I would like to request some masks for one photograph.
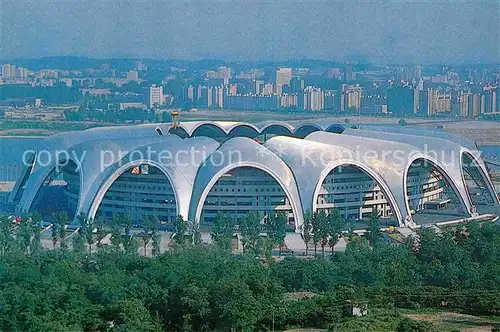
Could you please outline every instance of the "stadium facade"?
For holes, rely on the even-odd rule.
[[[18,213],[66,209],[74,215],[84,214],[92,218],[110,219],[115,213],[128,213],[136,221],[147,215],[154,215],[167,224],[179,215],[190,221],[210,223],[219,211],[238,219],[250,211],[258,211],[265,215],[273,211],[283,211],[288,215],[289,225],[299,232],[306,213],[337,208],[348,220],[362,220],[375,211],[398,226],[414,223],[414,214],[426,209],[438,209],[448,205],[464,216],[476,216],[478,204],[498,205],[498,199],[479,151],[473,142],[441,131],[411,129],[400,126],[369,126],[359,127],[330,122],[314,122],[295,125],[279,121],[267,121],[255,124],[236,122],[204,122],[184,122],[176,125],[162,124],[95,128],[83,131],[63,133],[49,137],[23,156],[26,165],[9,198],[10,203],[15,204]],[[54,179],[58,179],[64,196],[50,195]],[[470,182],[479,189],[481,200],[470,192]]]

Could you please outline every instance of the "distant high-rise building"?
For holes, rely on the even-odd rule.
[[[477,93],[473,93],[469,98],[469,117],[476,117],[480,114],[481,108],[481,95]]]
[[[353,66],[349,65],[346,65],[344,68],[344,81],[349,82],[354,80],[355,78],[355,74]]]
[[[220,66],[218,70],[219,74],[219,78],[228,79],[230,79],[232,76],[232,72],[231,68],[226,67],[222,66],[221,68]]]
[[[353,85],[342,84],[341,87],[342,94],[341,96],[342,100],[340,106],[340,111],[348,110],[352,110],[359,111],[361,107],[362,89],[359,84]]]
[[[21,67],[17,67],[16,69],[15,67],[15,78],[21,81],[26,81],[28,77],[28,70],[25,68]]]
[[[132,81],[137,81],[139,80],[138,71],[134,70],[129,70],[126,75],[126,79]]]
[[[232,69],[224,66],[220,66],[217,71],[212,71],[214,70],[208,71],[206,73],[206,77],[210,79],[220,79],[224,80],[224,84],[228,84],[229,80],[232,76]]]
[[[457,98],[458,110],[458,115],[461,117],[470,117],[469,112],[472,105],[468,105],[470,101],[472,104],[472,96],[473,94],[469,92],[462,92],[460,93],[459,93]]]
[[[154,84],[147,88],[146,89],[146,105],[150,108],[154,108],[152,107],[163,105],[164,103],[163,87]]]
[[[422,75],[421,72],[421,66],[419,65],[415,65],[413,66],[409,66],[398,68],[397,67],[396,74],[396,81],[399,82],[413,82],[413,81],[417,82],[421,79]]]
[[[225,103],[224,102],[225,108],[236,109],[242,109],[247,110],[252,109],[271,110],[275,110],[280,108],[280,98],[277,96],[270,96],[254,95],[244,96],[238,95],[236,96],[226,96]]]
[[[225,96],[225,91],[223,86],[199,86],[197,90],[198,97],[197,106],[204,108],[224,108]]]
[[[15,65],[5,64],[3,65],[2,66],[2,79],[5,81],[10,80],[15,78],[16,69]]]
[[[281,85],[290,85],[290,82],[292,78],[292,69],[290,68],[279,68],[276,72],[276,78],[275,80],[276,84]]]
[[[316,111],[323,110],[324,108],[324,95],[322,90],[316,87],[308,86],[300,96],[301,96],[298,101],[298,108],[300,109]]]
[[[420,100],[420,107],[421,113],[429,116],[441,113],[451,113],[452,107],[452,96],[451,92],[445,92],[436,90],[432,88],[428,88],[422,92]]]
[[[267,96],[274,95],[274,84],[270,83],[267,83],[263,85],[261,92],[261,94]]]
[[[497,101],[497,86],[495,85],[489,85],[491,86],[486,86],[483,88],[482,109],[482,113],[491,113],[496,112],[498,108]]]
[[[445,83],[452,85],[458,85],[460,82],[460,78],[459,74],[455,72],[450,71],[446,73],[445,79]]]
[[[421,79],[422,75],[421,67],[420,65],[416,65],[413,67],[412,78],[413,78],[418,81],[419,80]]]
[[[342,70],[339,68],[329,68],[327,71],[327,77],[330,79],[334,79],[341,80],[342,78]]]
[[[260,80],[255,80],[253,81],[252,92],[253,94],[258,95],[262,93],[262,86],[264,85],[264,81]]]
[[[297,108],[298,98],[297,94],[283,94],[280,98],[280,107],[283,108]]]
[[[191,108],[194,107],[197,101],[196,94],[197,94],[197,90],[194,86],[190,85],[188,87],[183,90],[183,95],[182,93],[183,101],[182,99],[183,107],[187,108]]]
[[[219,86],[214,88],[215,97],[214,100],[215,105],[219,108],[224,108],[224,88],[223,86]]]

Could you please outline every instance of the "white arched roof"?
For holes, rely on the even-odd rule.
[[[266,142],[265,146],[279,156],[291,169],[296,179],[303,208],[304,211],[316,211],[316,203],[319,191],[325,179],[331,171],[340,166],[348,165],[358,167],[374,179],[382,189],[399,223],[403,224],[403,217],[401,210],[405,210],[405,206],[400,206],[391,190],[382,176],[374,169],[369,165],[353,157],[351,151],[346,148],[338,146],[334,146],[310,140],[304,140],[286,137],[275,137]]]
[[[82,203],[79,207],[79,212],[94,217],[103,198],[106,192],[117,178],[129,168],[143,164],[147,164],[155,167],[162,171],[168,179],[172,187],[176,200],[177,214],[187,218],[194,180],[199,166],[205,159],[209,155],[220,145],[212,139],[208,138],[195,138],[183,140],[171,135],[167,140],[158,141],[140,146],[131,151],[118,161],[110,165],[93,180],[82,194]]]
[[[43,149],[37,151],[41,157],[41,151],[48,151],[46,164],[45,157],[35,162],[32,172],[26,183],[26,187],[22,195],[18,205],[18,209],[21,213],[25,213],[29,211],[38,191],[40,190],[44,182],[56,167],[64,165],[66,157],[75,163],[79,169],[80,179],[80,194],[85,193],[88,185],[93,182],[95,178],[99,176],[103,170],[101,166],[101,160],[109,156],[113,156],[113,160],[104,160],[104,163],[110,163],[119,160],[118,156],[143,145],[156,140],[165,140],[161,136],[141,137],[131,137],[124,136],[119,139],[89,140],[84,140],[80,143],[65,147],[65,145],[56,145],[52,146],[42,145]],[[179,138],[172,136],[171,139],[180,140]],[[65,152],[61,156],[61,151]]]
[[[17,207],[20,212],[28,211],[40,188],[57,164],[60,151],[70,152],[66,157],[81,168],[81,195],[78,205],[78,212],[87,213],[97,209],[94,197],[98,197],[103,187],[122,172],[128,159],[128,166],[148,162],[144,159],[128,155],[135,150],[145,152],[149,147],[173,152],[206,146],[206,156],[195,160],[192,167],[180,167],[151,162],[155,166],[162,170],[176,188],[176,194],[179,202],[178,213],[185,217],[196,218],[207,194],[219,175],[231,169],[244,166],[256,167],[273,176],[284,189],[293,208],[297,227],[303,222],[303,210],[313,210],[318,183],[332,167],[346,162],[360,168],[370,175],[387,191],[386,195],[392,202],[396,214],[400,211],[399,220],[410,214],[406,199],[406,175],[412,161],[419,159],[428,160],[441,171],[457,193],[467,211],[471,212],[471,205],[462,176],[462,168],[448,164],[453,152],[458,151],[459,166],[463,154],[471,155],[478,164],[489,190],[493,190],[483,160],[477,156],[474,144],[465,139],[456,139],[451,135],[434,131],[426,134],[417,130],[397,127],[385,130],[384,134],[370,126],[364,126],[369,130],[352,130],[337,122],[320,120],[301,123],[295,126],[281,121],[266,121],[255,124],[240,122],[208,121],[182,122],[179,127],[189,136],[202,126],[212,127],[230,139],[221,145],[208,137],[182,139],[173,134],[169,124],[151,124],[135,126],[121,126],[94,128],[82,131],[57,134],[41,141],[33,150],[36,155],[34,167],[26,167],[10,196],[11,203],[21,197]],[[303,133],[313,131],[304,140],[282,136],[272,138],[262,146],[251,139],[239,137],[229,138],[235,135],[251,136],[259,134],[292,135],[303,129]],[[226,161],[221,165],[216,165],[203,158],[220,154],[227,155],[234,151],[241,151],[242,161]],[[310,160],[306,160],[305,166],[297,164],[302,150],[314,155],[313,161],[321,156],[327,160],[328,167],[313,167]],[[123,159],[118,158],[101,170],[100,163],[102,151],[121,152]],[[443,151],[442,156],[431,156],[424,150],[425,145]],[[51,160],[44,165],[36,161],[42,156]],[[289,150],[290,155],[283,154],[282,147]],[[427,134],[437,134],[437,138],[426,137]],[[335,134],[324,132],[329,130],[343,134]],[[398,150],[399,157],[391,153]],[[498,198],[493,192],[494,199],[498,203]],[[390,152],[384,158],[383,152]],[[369,155],[374,151],[378,156]],[[86,158],[80,159],[84,153]]]
[[[494,203],[498,203],[498,199],[491,181],[488,176],[488,172],[478,150],[472,150],[448,139],[429,136],[417,135],[410,134],[403,131],[397,133],[393,132],[384,132],[382,137],[378,131],[355,129],[346,129],[344,133],[350,135],[373,139],[382,139],[388,141],[405,143],[417,147],[428,155],[433,156],[440,164],[444,166],[451,176],[460,181],[464,192],[468,193],[463,172],[463,155],[467,154],[477,163],[480,174],[488,190],[490,195],[493,199]],[[472,202],[468,194],[467,198],[472,205]]]
[[[32,191],[38,191],[41,184],[57,164],[56,160],[58,155],[65,151],[69,151],[76,145],[94,142],[105,140],[120,140],[130,138],[136,139],[148,138],[152,138],[158,135],[155,129],[159,124],[149,124],[140,126],[126,126],[98,127],[80,131],[74,131],[61,133],[53,135],[40,141],[33,149],[36,155],[35,161],[32,167],[25,167],[19,179],[24,179],[29,171],[30,175],[24,184],[22,180],[17,182],[9,198],[12,203],[24,185]],[[24,201],[27,202],[29,199],[25,197]]]
[[[421,159],[431,162],[447,179],[454,190],[466,211],[471,214],[471,205],[461,178],[457,178],[455,173],[450,174],[442,164],[436,159],[426,154],[415,146],[402,143],[362,137],[345,134],[340,135],[322,132],[315,132],[306,137],[306,139],[324,143],[338,147],[344,147],[356,154],[353,158],[369,166],[377,172],[386,182],[390,190],[394,195],[399,207],[406,206],[406,219],[412,219],[410,208],[407,201],[408,197],[406,189],[406,175],[413,161]]]
[[[303,215],[297,186],[293,174],[285,163],[277,156],[263,146],[250,139],[238,137],[229,140],[222,144],[200,167],[198,171],[193,189],[193,193],[189,213],[189,219],[199,222],[202,210],[205,200],[211,189],[219,179],[222,176],[231,170],[242,167],[251,167],[259,169],[265,172],[274,178],[280,185],[286,194],[294,213],[296,230],[298,231],[303,221]]]

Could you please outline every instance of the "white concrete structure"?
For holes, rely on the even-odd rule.
[[[135,221],[152,214],[165,222],[170,222],[179,215],[191,221],[209,223],[219,211],[237,219],[252,210],[265,214],[278,210],[286,212],[291,227],[300,232],[305,213],[336,208],[349,220],[362,220],[374,211],[400,225],[412,223],[413,213],[424,208],[426,202],[449,199],[466,216],[476,215],[476,210],[465,181],[464,172],[472,172],[492,204],[499,204],[483,162],[472,142],[443,134],[431,139],[432,133],[386,128],[384,132],[368,127],[364,129],[349,128],[334,122],[301,123],[295,126],[277,120],[255,123],[198,121],[182,123],[174,128],[167,124],[98,128],[55,135],[42,141],[34,150],[26,154],[27,165],[8,199],[16,205],[19,213],[27,213],[47,204],[43,198],[43,190],[56,173],[65,180],[64,195],[68,209],[75,213],[108,219],[117,213],[128,213]]]

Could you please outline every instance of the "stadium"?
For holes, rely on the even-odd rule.
[[[81,213],[91,218],[111,219],[117,213],[129,214],[136,223],[150,214],[166,225],[179,216],[190,221],[209,225],[217,213],[222,212],[237,220],[250,211],[259,211],[264,217],[274,210],[287,213],[290,230],[300,232],[305,216],[316,211],[338,209],[347,220],[360,224],[374,212],[378,212],[386,225],[408,226],[431,221],[472,217],[498,206],[498,197],[489,177],[487,168],[475,144],[467,139],[437,130],[410,129],[403,126],[356,126],[324,121],[294,124],[278,121],[255,123],[203,121],[179,123],[175,121],[171,123],[93,128],[84,131],[63,133],[44,139],[34,148],[23,155],[24,168],[8,199],[20,215],[36,211],[48,218],[55,211],[67,211],[73,219]]]

